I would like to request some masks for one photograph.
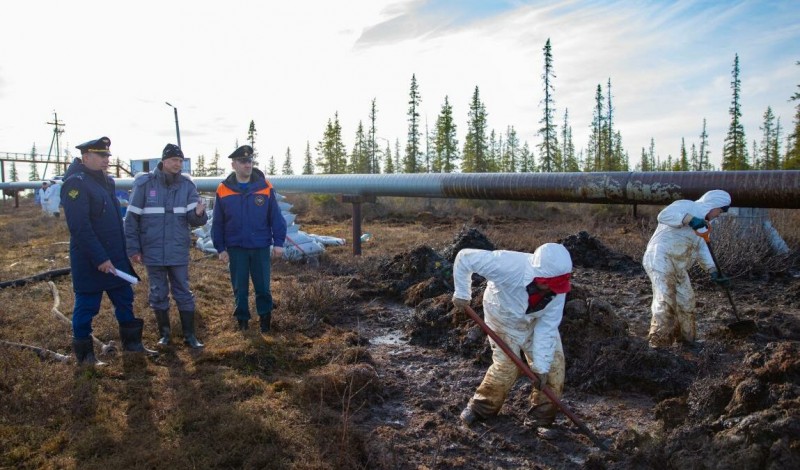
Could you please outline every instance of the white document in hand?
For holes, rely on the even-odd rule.
[[[119,277],[134,285],[138,284],[138,279],[130,274],[127,273],[118,269],[114,269],[114,274]]]

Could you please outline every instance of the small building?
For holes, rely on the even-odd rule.
[[[149,172],[156,168],[161,159],[162,158],[153,158],[149,159],[130,160],[130,164],[131,172],[135,175],[141,172]],[[182,172],[185,173],[191,174],[191,158],[185,158],[183,162]]]

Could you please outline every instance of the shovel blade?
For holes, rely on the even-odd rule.
[[[727,325],[728,329],[735,333],[739,334],[743,334],[756,333],[757,329],[756,323],[752,320],[740,320]]]

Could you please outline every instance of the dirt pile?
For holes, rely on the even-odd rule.
[[[769,343],[766,348],[749,353],[735,371],[695,381],[685,397],[663,401],[657,405],[655,413],[663,425],[664,435],[643,439],[630,436],[617,441],[618,448],[630,456],[610,468],[629,468],[634,462],[638,465],[672,468],[800,468],[800,443],[797,438],[800,433],[800,346],[796,342]]]
[[[605,246],[602,242],[585,231],[581,231],[558,242],[565,246],[570,253],[574,266],[615,271],[634,271],[642,269],[641,264],[637,261],[626,255],[617,253]]]

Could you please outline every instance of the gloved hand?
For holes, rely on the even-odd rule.
[[[727,277],[723,275],[722,276],[716,271],[715,271],[711,273],[711,277],[712,281],[716,283],[718,285],[725,288],[729,288],[730,286],[730,279]]]
[[[458,320],[463,317],[466,313],[466,309],[470,304],[470,300],[453,297],[454,313],[454,320]]]
[[[692,219],[690,220],[688,225],[694,230],[698,230],[702,228],[708,227],[706,220],[696,217],[692,217]]]
[[[535,374],[539,380],[535,387],[537,390],[541,391],[543,387],[547,384],[548,377],[548,373],[535,373]]]

